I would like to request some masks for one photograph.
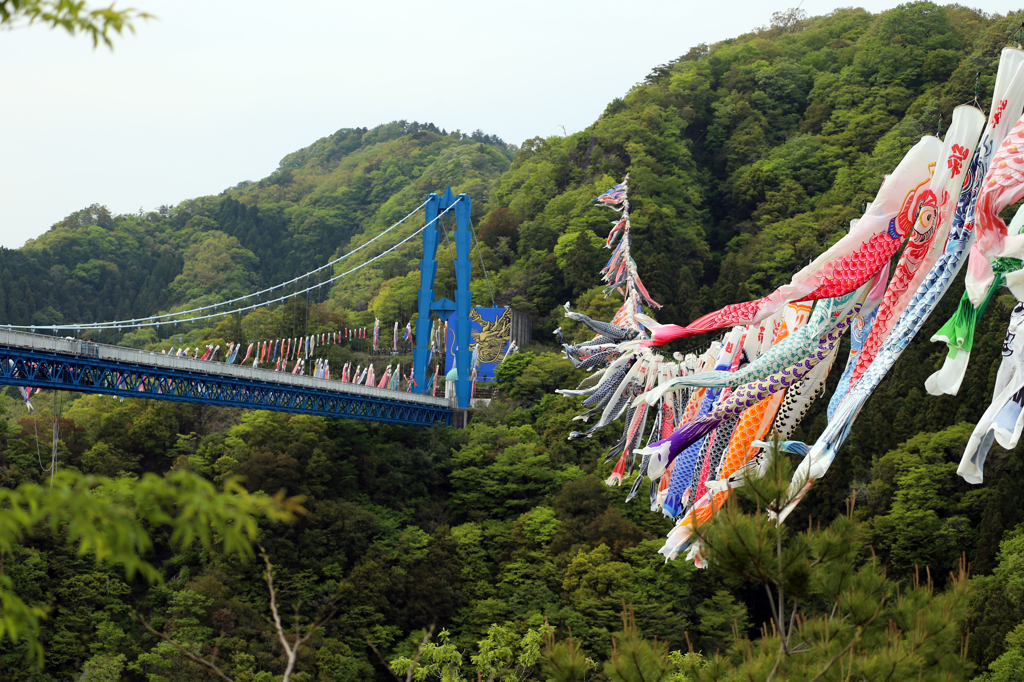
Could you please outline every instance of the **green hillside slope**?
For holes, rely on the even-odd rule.
[[[678,649],[740,657],[732,632],[760,640],[771,612],[763,588],[681,560],[664,564],[657,552],[672,522],[603,484],[613,464],[602,462],[616,429],[569,443],[580,401],[552,394],[582,377],[553,350],[551,331],[562,324],[561,303],[604,318],[619,305],[598,286],[611,214],[591,200],[629,173],[635,257],[663,322],[685,323],[711,309],[766,293],[843,235],[905,151],[923,135],[947,127],[953,106],[990,93],[999,51],[1017,35],[1024,13],[1001,17],[966,8],[918,2],[878,14],[847,8],[819,18],[780,13],[773,24],[721,43],[694,47],[616,99],[583,132],[510,145],[481,133],[467,136],[409,122],[340,131],[288,156],[269,177],[145,214],[114,216],[98,205],[77,212],[19,250],[0,250],[0,324],[86,321],[143,315],[218,302],[299,275],[367,242],[446,185],[474,197],[474,301],[490,303],[488,282],[476,268],[484,260],[496,301],[535,315],[536,343],[506,366],[498,399],[463,430],[417,430],[341,420],[146,400],[35,394],[32,414],[11,388],[0,394],[0,487],[49,480],[43,468],[55,418],[59,426],[58,469],[129,478],[184,469],[218,484],[240,475],[249,489],[302,495],[309,513],[290,525],[262,524],[260,539],[277,568],[281,608],[303,623],[340,588],[340,615],[300,656],[294,682],[392,680],[384,661],[416,654],[423,628],[448,629],[465,662],[462,678],[477,678],[468,656],[496,623],[517,638],[547,621],[598,663],[607,661],[623,603],[631,604],[642,632]],[[945,351],[926,340],[958,303],[959,283],[866,406],[831,470],[786,524],[796,538],[809,522],[827,524],[856,496],[856,532],[868,548],[857,560],[877,561],[894,584],[912,585],[917,567],[941,588],[963,557],[972,565],[970,605],[952,640],[921,649],[948,659],[942,673],[916,670],[907,679],[1010,680],[1024,657],[1024,596],[1019,585],[1024,552],[1024,509],[1017,485],[1024,473],[1024,446],[990,453],[984,486],[968,486],[954,474],[965,439],[989,399],[1013,296],[996,297],[978,328],[969,374],[958,397],[925,396],[923,384]],[[164,581],[155,586],[69,547],[67,528],[47,526],[0,557],[0,570],[18,596],[45,610],[43,669],[26,660],[23,643],[0,638],[0,679],[160,682],[211,679],[199,666],[143,630],[133,611],[169,637],[217,659],[234,681],[273,682],[286,665],[270,625],[262,568],[214,549],[180,552],[156,530],[150,558]],[[419,247],[415,240],[332,287],[291,303],[210,323],[104,334],[101,339],[147,347],[268,339],[355,325],[406,323],[414,313]],[[423,225],[418,217],[333,269],[333,275],[367,261]],[[437,292],[451,297],[455,277],[446,244],[441,242]],[[824,426],[824,400],[816,402],[797,437],[813,438]],[[800,612],[827,616],[834,605],[812,586]],[[878,617],[896,630],[916,615],[905,602]],[[366,348],[331,346],[331,365],[338,366]],[[708,342],[710,337],[680,342],[679,350]],[[998,676],[976,678],[994,660]],[[516,679],[547,679],[536,669]],[[882,635],[861,647],[887,646]]]
[[[500,178],[490,199],[492,212],[507,209],[519,227],[517,259],[506,276],[506,287],[529,290],[539,313],[548,313],[547,302],[583,295],[595,283],[608,223],[588,208],[588,200],[630,171],[636,260],[653,297],[667,306],[658,317],[684,323],[716,307],[766,294],[841,236],[904,153],[920,136],[947,127],[954,105],[974,99],[976,73],[982,99],[992,88],[999,52],[1019,23],[1014,18],[990,19],[970,9],[915,3],[876,16],[859,9],[840,9],[829,15],[777,25],[712,46],[700,45],[679,59],[654,69],[644,82],[610,104],[592,127],[568,137],[530,140],[517,153],[511,170]],[[552,276],[548,285],[537,281],[543,274]]]

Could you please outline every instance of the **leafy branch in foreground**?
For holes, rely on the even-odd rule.
[[[786,501],[791,469],[789,460],[775,452],[767,474],[761,479],[748,479],[738,492],[754,504],[754,513],[743,512],[734,495],[725,509],[699,530],[710,567],[763,586],[772,617],[755,641],[738,632],[731,651],[709,655],[704,666],[692,666],[687,672],[698,680],[792,680],[891,679],[948,680],[969,679],[972,666],[966,659],[966,640],[960,633],[970,591],[965,563],[952,575],[946,591],[936,594],[928,569],[923,583],[918,570],[907,587],[889,579],[872,552],[866,557],[862,528],[854,521],[852,498],[847,513],[826,527],[811,525],[801,533],[773,520]]]
[[[125,30],[135,33],[134,21],[152,19],[153,15],[131,8],[116,10],[113,3],[109,6],[95,9],[87,8],[85,0],[0,0],[0,27],[10,29],[26,27],[39,23],[55,28],[62,28],[72,35],[83,33],[91,38],[94,48],[101,42],[112,49],[111,34],[122,35]]]
[[[148,528],[161,527],[170,529],[170,544],[180,552],[198,543],[204,550],[212,550],[215,542],[222,553],[250,558],[254,555],[253,544],[258,538],[258,518],[289,522],[305,511],[299,498],[285,498],[281,492],[273,497],[246,492],[237,479],[229,479],[220,492],[209,481],[181,469],[162,477],[148,473],[140,479],[123,478],[115,479],[83,475],[70,471],[61,471],[53,478],[53,487],[28,482],[13,489],[0,488],[0,558],[11,554],[40,528],[48,527],[54,535],[62,534],[81,556],[91,555],[98,563],[121,566],[130,578],[138,574],[152,583],[162,583],[162,574],[144,558],[154,545]],[[0,641],[24,639],[30,652],[41,665],[44,652],[37,636],[46,610],[23,601],[15,592],[12,578],[3,571],[0,562],[0,605],[4,611],[0,623]]]

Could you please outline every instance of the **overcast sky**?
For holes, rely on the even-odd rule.
[[[623,94],[654,67],[683,54],[700,42],[713,43],[767,23],[773,11],[783,10],[793,2],[656,0],[562,2],[555,0],[416,2],[393,0],[385,2],[227,0],[133,0],[130,4],[159,18],[138,24],[137,34],[115,39],[115,50],[93,49],[89,40],[40,27],[0,32],[0,102],[5,131],[0,138],[0,246],[18,247],[70,213],[96,202],[116,213],[149,210],[269,175],[283,156],[341,128],[375,125],[399,119],[416,120],[466,132],[481,129],[517,145],[527,138],[578,131],[595,120],[610,100]],[[801,7],[812,15],[828,13],[842,2],[806,0]],[[1004,13],[1021,6],[1007,0],[986,0],[986,11]],[[898,2],[873,0],[859,4],[875,13]]]

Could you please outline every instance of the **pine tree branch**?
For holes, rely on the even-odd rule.
[[[765,584],[766,593],[768,594],[773,621],[776,625],[776,629],[778,629],[778,624],[780,620],[779,614],[776,607],[774,596],[769,585]]]
[[[793,647],[790,651],[791,654],[799,654],[809,652],[812,648],[812,643],[809,641],[803,641],[795,647]]]
[[[782,530],[777,524],[775,529],[776,545],[776,551],[778,571],[777,576],[777,586],[779,593],[778,605],[779,619],[778,626],[780,630],[781,644],[783,651],[787,650],[788,646],[785,618],[785,605],[783,579],[782,545],[781,540]]]
[[[783,572],[782,559],[781,530],[777,525],[775,530],[776,542],[776,552],[778,569],[777,580],[777,586],[779,593],[777,619],[777,629],[779,630],[780,644],[776,660],[772,670],[764,682],[771,682],[779,668],[784,654],[788,654],[788,634],[784,617],[785,606],[784,589],[782,583]],[[772,590],[767,589],[769,596]],[[773,603],[773,612],[776,607]]]
[[[865,631],[880,615],[887,600],[884,596],[880,601],[875,613],[869,620],[858,627],[858,631],[852,638],[848,645],[831,659],[819,673],[808,682],[816,682],[826,674],[835,662],[853,648]]]
[[[797,610],[799,602],[799,600],[795,598],[788,629],[782,638],[775,665],[764,682],[770,682],[778,670],[781,662],[784,651],[788,656],[797,653],[802,653],[810,649],[799,650],[799,647],[809,643],[804,641],[794,649],[789,649],[789,638],[792,633]]]
[[[787,649],[789,645],[789,639],[791,636],[793,630],[798,606],[799,602],[799,599],[794,599],[794,603],[789,625],[789,630],[787,636]],[[792,653],[791,649],[788,653]]]
[[[766,678],[765,682],[771,682],[771,681],[778,670],[780,666],[782,658],[783,652],[783,647],[780,645],[779,651],[777,656],[776,661],[770,673]]]
[[[640,661],[638,660],[637,653],[637,649],[635,645],[630,655],[633,661],[639,676],[639,682],[647,682],[646,678],[643,674]]]
[[[778,599],[779,622],[777,626],[779,630],[781,645],[784,651],[788,651],[788,636],[786,628],[784,590],[784,589],[780,581],[778,587],[779,594]]]
[[[709,552],[714,551],[720,551],[723,553],[728,553],[735,558],[736,554],[731,549],[727,540],[725,543],[725,547],[720,550],[713,545],[709,537],[705,535],[701,538],[707,547]],[[742,534],[737,532],[735,539],[748,556],[753,556],[754,554],[748,546]],[[743,571],[740,575],[745,578],[753,582],[763,584],[767,586],[767,582],[760,576],[751,574]],[[691,511],[690,516],[690,520],[696,532],[697,528],[696,511]],[[758,544],[760,544],[761,540],[760,535],[758,537]]]

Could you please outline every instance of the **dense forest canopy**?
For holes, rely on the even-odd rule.
[[[902,156],[922,136],[947,129],[954,106],[977,98],[986,110],[1000,50],[1014,39],[1024,17],[916,1],[876,15],[852,7],[814,18],[795,11],[777,14],[772,24],[718,44],[694,46],[616,99],[583,132],[510,144],[479,131],[468,135],[410,121],[340,131],[288,156],[269,177],[149,212],[119,216],[96,204],[71,215],[19,250],[0,249],[0,324],[54,324],[125,318],[218,303],[302,274],[365,243],[447,186],[473,197],[475,303],[507,305],[536,316],[535,343],[499,375],[501,396],[462,430],[423,430],[153,401],[39,394],[31,415],[7,388],[0,474],[5,487],[48,480],[36,456],[49,448],[52,419],[60,423],[59,468],[114,477],[185,470],[219,484],[241,475],[249,490],[304,496],[307,513],[292,524],[263,524],[261,541],[278,570],[279,598],[301,618],[339,588],[341,612],[302,652],[293,681],[391,680],[384,661],[414,655],[424,627],[446,628],[459,650],[473,649],[495,623],[520,637],[548,623],[597,661],[608,659],[610,633],[622,631],[621,605],[632,604],[640,631],[679,650],[732,651],[733,630],[756,639],[769,616],[763,590],[718,569],[699,570],[682,560],[663,565],[657,551],[672,522],[604,486],[611,436],[567,442],[580,401],[551,394],[581,378],[553,349],[553,329],[581,338],[584,330],[562,318],[563,302],[602,320],[619,305],[598,286],[611,215],[591,200],[629,173],[635,258],[663,322],[685,323],[715,308],[765,294],[842,236]],[[940,589],[966,555],[973,590],[957,627],[970,632],[966,662],[947,679],[1005,678],[1024,657],[1024,605],[1019,572],[1024,556],[1024,509],[1015,485],[1024,473],[1024,451],[992,451],[986,485],[970,487],[954,474],[963,444],[990,397],[1012,295],[997,296],[978,329],[971,366],[959,396],[927,397],[922,386],[946,351],[926,341],[955,308],[964,286],[959,282],[865,408],[836,463],[789,522],[795,528],[843,517],[853,496],[860,560],[874,556],[893,582],[910,585],[916,567],[927,567]],[[133,612],[172,639],[215,655],[234,681],[269,682],[284,671],[284,655],[267,623],[263,566],[217,550],[177,551],[158,535],[150,558],[164,579],[155,585],[75,552],[57,526],[45,529],[2,560],[17,594],[43,609],[44,668],[37,672],[22,644],[0,643],[0,674],[16,680],[198,680],[209,674],[143,629]],[[274,338],[298,327],[311,332],[413,319],[420,245],[415,239],[353,275],[296,302],[222,320],[102,335],[102,340],[149,348]],[[418,217],[333,269],[335,274],[372,258],[423,224]],[[441,244],[437,294],[452,297],[455,270]],[[800,429],[809,438],[825,427],[824,403],[818,401]],[[337,368],[360,350],[344,345],[327,350]]]

